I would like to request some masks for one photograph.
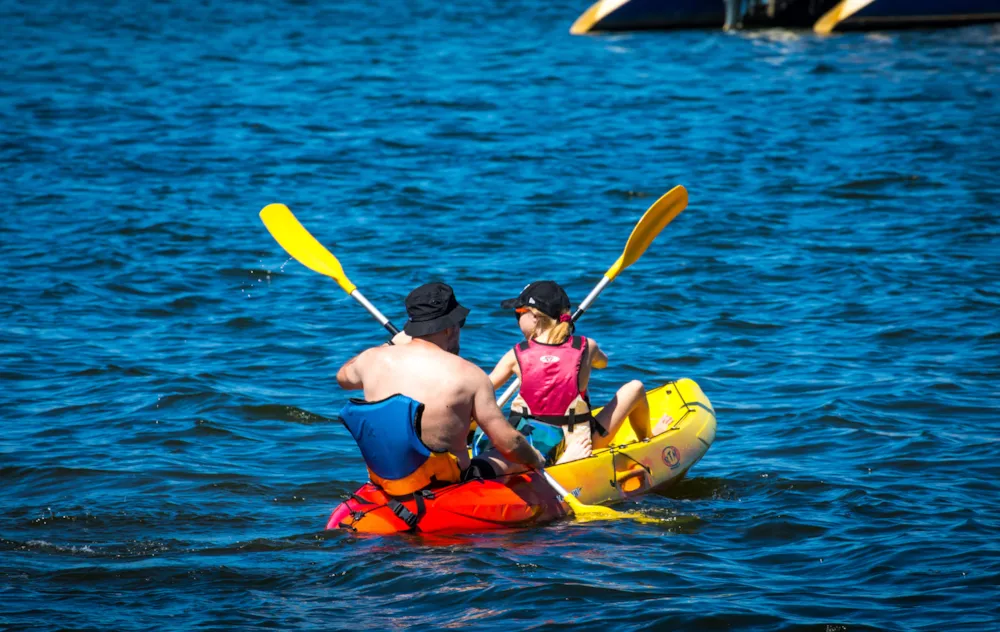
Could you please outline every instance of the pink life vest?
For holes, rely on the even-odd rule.
[[[530,340],[519,343],[514,349],[521,375],[520,397],[528,409],[525,416],[549,417],[568,416],[581,399],[589,411],[589,399],[586,391],[581,390],[579,384],[580,375],[587,348],[587,338],[580,336],[572,336],[559,345],[551,345]]]

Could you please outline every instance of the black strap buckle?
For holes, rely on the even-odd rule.
[[[426,506],[425,499],[434,499],[434,493],[430,490],[419,490],[412,495],[416,505],[417,512],[415,513],[410,510],[398,500],[394,498],[389,500],[387,504],[396,516],[400,519],[408,526],[411,531],[416,530],[420,520],[426,513]]]
[[[400,502],[394,499],[392,499],[387,503],[395,515],[403,521],[409,528],[411,530],[415,529],[419,520],[418,515],[412,512]]]

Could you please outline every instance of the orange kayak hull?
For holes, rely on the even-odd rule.
[[[422,533],[471,533],[540,525],[568,515],[566,505],[558,501],[553,491],[538,474],[518,474],[504,481],[473,481],[425,491],[419,501],[411,496],[393,499],[371,483],[365,484],[348,499],[334,510],[327,524],[326,529],[345,528],[372,534],[389,534],[413,530]],[[414,530],[389,502],[396,499],[412,516],[419,517]]]

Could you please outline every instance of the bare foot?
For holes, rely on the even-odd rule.
[[[669,414],[662,416],[654,428],[652,432],[652,436],[656,436],[662,433],[667,430],[674,421],[674,420]]]
[[[592,452],[592,441],[590,437],[587,437],[582,440],[577,441],[569,440],[563,453],[558,459],[556,463],[559,464],[584,458],[591,456]]]

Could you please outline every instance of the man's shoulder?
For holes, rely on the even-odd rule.
[[[455,354],[439,349],[419,348],[407,349],[408,345],[396,347],[386,347],[373,349],[376,353],[397,354],[411,370],[423,369],[425,374],[449,382],[475,383],[478,387],[480,381],[488,381],[488,376],[484,370],[472,362]],[[372,359],[377,361],[378,355],[373,355]]]
[[[441,376],[463,392],[476,391],[489,382],[488,376],[482,368],[470,361],[453,354],[449,354],[450,361],[438,365],[439,369],[444,372]]]
[[[377,346],[379,347],[371,347],[366,349],[359,353],[357,357],[359,361],[366,360],[378,356],[386,347]]]
[[[462,375],[485,375],[485,372],[478,366],[472,362],[452,353],[442,351],[440,355],[436,354],[434,359],[437,366],[443,367],[450,372],[456,372]]]
[[[474,363],[463,358],[458,358],[461,366],[470,376],[478,378],[488,378],[486,372],[480,367]]]

